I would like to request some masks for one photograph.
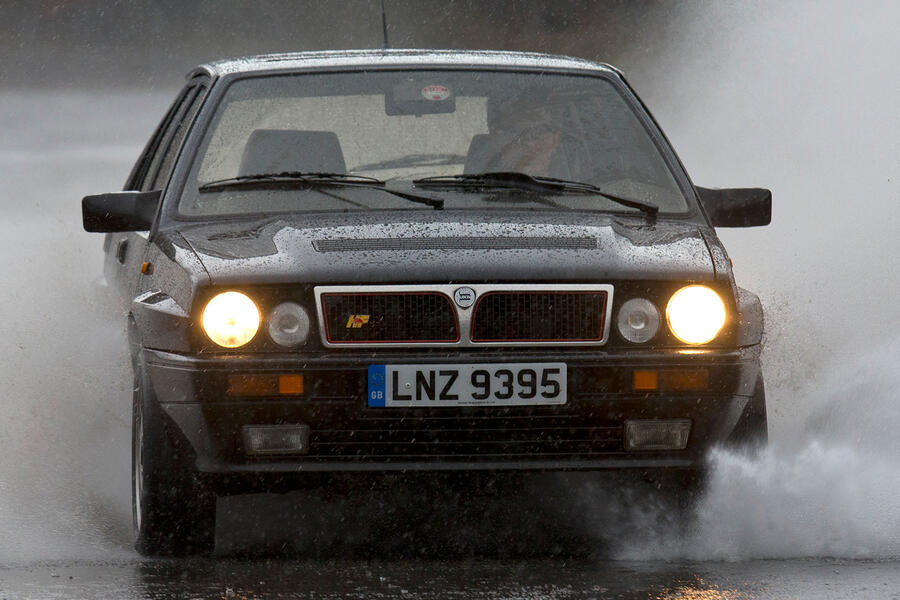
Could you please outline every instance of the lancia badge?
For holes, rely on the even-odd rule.
[[[456,289],[454,292],[454,299],[457,305],[461,308],[466,309],[470,307],[474,304],[476,296],[475,290],[469,287],[462,287]]]

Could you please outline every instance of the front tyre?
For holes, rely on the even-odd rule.
[[[216,496],[198,479],[189,462],[190,452],[176,442],[167,430],[166,424],[159,406],[146,392],[143,372],[136,370],[133,404],[132,442],[132,482],[133,522],[136,550],[143,555],[186,555],[211,553],[214,547]]]

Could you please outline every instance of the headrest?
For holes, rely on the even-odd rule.
[[[245,147],[240,168],[240,175],[282,172],[286,171],[346,173],[346,165],[337,135],[330,131],[278,130],[259,129],[252,132]]]

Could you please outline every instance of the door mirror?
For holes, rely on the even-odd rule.
[[[127,191],[85,196],[82,201],[83,225],[84,229],[89,232],[100,232],[145,231],[150,229],[161,197],[161,190],[147,192]]]
[[[772,195],[770,190],[759,188],[746,188],[714,189],[697,187],[698,194],[713,227],[748,227],[769,225],[771,221],[771,207]]]

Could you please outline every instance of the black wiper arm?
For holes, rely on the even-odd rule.
[[[535,177],[534,179],[539,182],[559,185],[562,186],[564,191],[571,191],[576,192],[581,191],[598,195],[624,206],[639,210],[651,216],[656,216],[659,210],[658,206],[632,199],[622,197],[605,191],[600,187],[590,183],[565,180],[547,177]]]
[[[413,184],[420,187],[492,187],[509,188],[530,190],[540,192],[573,193],[584,193],[595,194],[627,207],[639,210],[652,217],[658,213],[658,206],[622,197],[606,192],[599,187],[589,183],[565,180],[547,177],[539,177],[517,172],[490,172],[485,173],[438,176],[414,180]]]
[[[444,205],[444,200],[439,198],[434,198],[425,196],[421,196],[384,187],[380,188],[375,188],[404,199],[430,206],[437,210],[443,209]]]
[[[548,186],[539,182],[536,178],[524,173],[514,172],[487,172],[487,173],[434,176],[414,180],[413,184],[420,187],[488,187],[522,189],[529,189],[541,191],[547,190]]]
[[[237,188],[251,188],[275,186],[320,187],[325,186],[360,187],[379,190],[410,201],[427,205],[439,210],[443,208],[444,203],[442,199],[423,196],[386,188],[384,181],[371,177],[341,173],[299,172],[286,171],[277,173],[267,173],[244,175],[215,181],[204,184],[198,188],[201,193],[218,191]]]

